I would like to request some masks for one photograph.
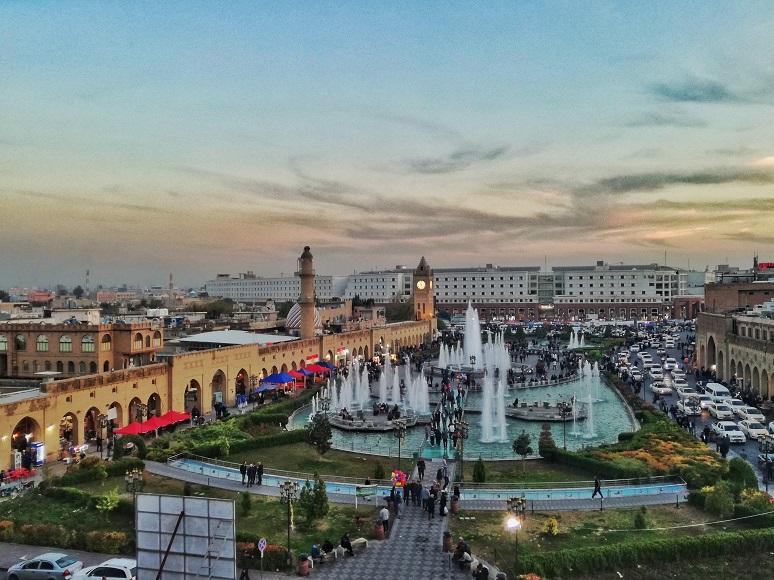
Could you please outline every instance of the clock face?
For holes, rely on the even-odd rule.
[[[425,282],[421,280],[419,281],[418,281],[416,285],[419,290],[424,290],[425,288]]]

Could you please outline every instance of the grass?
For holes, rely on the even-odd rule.
[[[742,555],[731,558],[727,557],[716,560],[694,560],[683,564],[675,563],[661,569],[656,572],[651,568],[641,567],[626,569],[621,576],[616,572],[597,572],[592,575],[573,576],[578,580],[618,580],[622,577],[628,580],[651,580],[655,577],[660,579],[681,580],[692,580],[708,578],[721,578],[725,580],[748,580],[752,578],[765,578],[771,576],[771,553],[757,553],[748,555]]]
[[[486,483],[512,483],[516,484],[579,481],[591,481],[594,476],[587,471],[557,463],[548,462],[542,459],[526,461],[526,467],[521,460],[507,461],[485,462],[486,474]],[[472,482],[472,476],[474,461],[465,461],[465,482]]]
[[[744,524],[732,522],[714,525],[703,525],[658,531],[652,528],[666,528],[711,522],[717,518],[684,503],[678,510],[671,506],[653,506],[646,509],[650,530],[635,530],[634,519],[639,508],[598,511],[572,511],[528,513],[518,534],[519,554],[523,555],[610,544],[624,544],[656,539],[666,539],[715,532],[749,529]],[[449,525],[454,537],[464,537],[476,555],[480,555],[486,560],[507,567],[515,560],[515,536],[504,528],[505,512],[494,511],[478,512],[460,510],[460,516],[474,516],[475,520],[449,519]],[[559,535],[551,537],[543,533],[545,523],[551,515],[557,518],[559,525]],[[685,578],[698,578],[703,576],[685,576]]]

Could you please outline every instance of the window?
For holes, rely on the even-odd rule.
[[[135,350],[139,350],[143,348],[143,339],[142,334],[138,333],[134,336],[133,345],[133,349]],[[103,337],[103,345],[104,343],[105,337]]]
[[[103,352],[110,351],[112,350],[112,343],[110,335],[106,335],[102,337],[100,350]],[[141,349],[141,344],[140,347]]]
[[[89,335],[85,335],[82,339],[82,352],[95,352],[95,347],[94,340],[93,336]]]
[[[68,373],[73,374],[75,373],[75,364],[73,361],[69,361],[68,363],[67,370]]]
[[[52,370],[52,366],[50,361],[45,361],[44,364],[44,370],[48,372]]]
[[[33,362],[33,373],[38,373],[40,369],[39,364],[40,363],[36,360],[34,361]]]
[[[156,331],[153,336],[153,346],[156,347],[161,347],[162,345],[161,333],[158,331]]]
[[[86,374],[87,372],[87,368],[86,363],[82,361],[82,362],[79,363],[79,373],[82,374]]]
[[[28,373],[29,371],[29,365],[28,361],[23,361],[22,364],[22,370],[24,373]]]
[[[57,361],[56,366],[56,368],[57,372],[62,373],[64,372],[64,366],[62,361]]]
[[[47,335],[38,335],[36,342],[36,351],[41,352],[47,352],[49,349],[48,339]]]
[[[68,336],[61,336],[59,343],[59,348],[60,352],[72,352],[72,339]]]
[[[0,352],[4,352],[8,350],[8,346],[7,337],[4,335],[0,335]]]
[[[17,351],[25,351],[26,349],[26,337],[22,335],[17,335],[15,338],[15,347]]]

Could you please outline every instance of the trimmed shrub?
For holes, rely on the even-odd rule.
[[[48,497],[59,499],[65,502],[86,506],[92,505],[92,496],[88,493],[72,487],[47,487],[40,490],[42,494]]]
[[[551,515],[546,521],[543,528],[543,534],[547,536],[554,536],[558,535],[559,531],[559,526],[557,518]]]
[[[729,486],[725,481],[718,480],[713,487],[707,489],[705,503],[705,510],[710,513],[716,515],[722,519],[731,517],[734,513],[734,499],[733,494]]]
[[[92,531],[86,534],[86,550],[112,554],[121,554],[126,553],[128,547],[126,534],[119,532]]]
[[[20,543],[44,546],[50,546],[66,548],[70,548],[69,535],[64,527],[58,525],[48,524],[36,524],[34,525],[23,525],[19,527],[19,539]]]
[[[649,526],[647,511],[647,507],[642,505],[636,513],[634,519],[634,528],[642,530],[643,529],[647,529]]]
[[[474,465],[472,477],[473,481],[477,483],[484,483],[486,480],[486,471],[485,464],[480,456],[477,461]]]
[[[135,468],[139,470],[145,470],[145,462],[140,459],[132,457],[125,457],[119,461],[105,462],[105,468],[109,477],[123,475],[128,471],[130,471]]]
[[[0,523],[0,541],[12,541],[14,532],[14,522],[7,520],[2,520]]]
[[[750,464],[740,457],[734,457],[728,463],[728,474],[727,479],[729,487],[735,498],[739,499],[743,491],[749,489],[758,490],[758,481],[755,472]]]

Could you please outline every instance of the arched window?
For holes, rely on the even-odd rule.
[[[138,333],[134,335],[133,345],[133,349],[135,350],[139,350],[143,348],[143,339],[142,334]],[[103,341],[104,343],[104,339],[103,337]]]
[[[111,351],[112,347],[112,343],[110,335],[106,335],[102,337],[101,342],[101,347],[100,349],[102,352]]]
[[[50,360],[49,362],[48,360],[44,362],[44,370],[48,372],[52,370],[52,366]]]
[[[74,374],[75,372],[75,363],[72,361],[68,361],[67,366],[67,372],[70,374]]]
[[[64,371],[64,366],[62,361],[57,361],[56,366],[57,373],[58,372],[63,373]]]
[[[0,334],[0,352],[4,352],[8,350],[8,344],[6,335],[2,334]]]
[[[152,343],[154,347],[161,347],[162,345],[161,333],[159,331],[155,331],[153,337],[153,343]]]
[[[96,374],[98,371],[97,363],[93,361],[91,362],[90,363],[90,374]]]
[[[72,352],[72,341],[69,336],[63,335],[65,336],[60,337],[59,346],[60,352]]]
[[[150,348],[151,344],[151,339],[150,335],[147,335],[145,338],[145,346],[146,348]]]
[[[34,362],[33,360],[33,373],[38,373],[40,369],[39,368],[39,363],[36,359]]]
[[[23,335],[17,335],[15,338],[15,347],[17,351],[25,351],[26,349],[26,337]]]
[[[47,335],[38,335],[36,343],[36,351],[41,352],[46,352],[49,350],[49,346],[48,339]]]
[[[79,373],[85,375],[87,372],[87,367],[86,362],[81,361],[79,364]]]
[[[87,352],[95,352],[95,346],[94,337],[90,335],[85,335],[82,339],[82,352],[86,353]]]
[[[22,372],[24,373],[28,373],[29,371],[29,364],[26,360],[22,362]]]

